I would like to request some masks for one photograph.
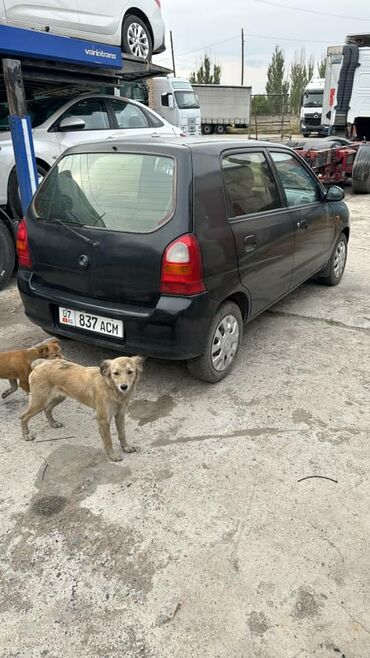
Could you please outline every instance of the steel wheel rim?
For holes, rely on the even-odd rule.
[[[238,322],[234,315],[229,314],[222,319],[217,327],[213,337],[211,349],[211,358],[214,369],[218,372],[223,372],[230,366],[234,359],[239,345],[239,336],[240,334]]]
[[[132,53],[136,56],[142,58],[147,58],[149,54],[150,46],[148,36],[146,32],[142,26],[138,23],[131,23],[128,29],[127,35],[128,41],[129,46]]]
[[[346,259],[346,247],[345,243],[342,239],[337,246],[335,253],[334,260],[334,275],[338,280],[342,275],[345,267]]]

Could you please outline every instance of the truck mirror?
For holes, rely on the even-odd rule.
[[[169,93],[168,96],[168,107],[172,109],[174,108],[174,98],[172,93]]]
[[[162,107],[169,107],[169,94],[167,93],[162,93],[161,96],[161,103]]]

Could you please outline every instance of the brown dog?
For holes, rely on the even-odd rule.
[[[46,359],[63,358],[58,339],[53,338],[45,341],[29,349],[0,353],[0,379],[9,379],[10,388],[5,390],[2,394],[2,398],[5,399],[17,390],[18,386],[28,393],[30,392],[29,383],[29,377],[32,369],[31,365],[35,360],[41,358]]]
[[[32,418],[44,410],[50,426],[55,428],[62,427],[54,419],[52,413],[53,409],[68,397],[72,398],[89,407],[95,409],[100,432],[108,458],[112,461],[121,461],[122,457],[116,456],[113,450],[110,428],[111,421],[114,417],[120,443],[124,452],[134,452],[136,449],[126,444],[125,429],[125,413],[139,378],[143,361],[140,357],[120,357],[113,360],[103,362],[100,367],[84,367],[66,360],[35,362],[34,369],[30,376],[31,399],[28,410],[21,416],[22,435],[25,440],[34,440],[29,434],[28,422]]]

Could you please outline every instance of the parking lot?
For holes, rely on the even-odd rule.
[[[69,400],[55,412],[65,428],[51,431],[41,415],[31,423],[38,436],[35,444],[21,441],[18,417],[27,402],[22,391],[0,403],[1,450],[1,599],[0,654],[5,657],[70,658],[97,656],[107,658],[302,658],[317,657],[368,658],[370,641],[368,543],[370,527],[369,499],[370,365],[370,250],[369,197],[349,197],[353,223],[347,272],[339,288],[328,288],[309,282],[247,327],[239,360],[231,376],[215,387],[192,380],[183,365],[149,360],[129,413],[128,437],[140,450],[117,465],[107,462],[92,411]],[[2,350],[32,345],[46,336],[25,319],[15,283],[0,294],[0,341]],[[110,353],[70,341],[62,342],[66,357],[87,364],[97,364]]]

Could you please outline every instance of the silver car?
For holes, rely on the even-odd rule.
[[[1,0],[0,5],[0,22],[17,27],[44,30],[49,30],[53,33],[118,46],[126,53],[145,59],[149,58],[154,53],[159,53],[165,51],[165,29],[161,11],[161,0],[136,0],[130,3],[123,0],[111,0],[105,3],[100,0],[39,0],[35,2],[23,0]]]

